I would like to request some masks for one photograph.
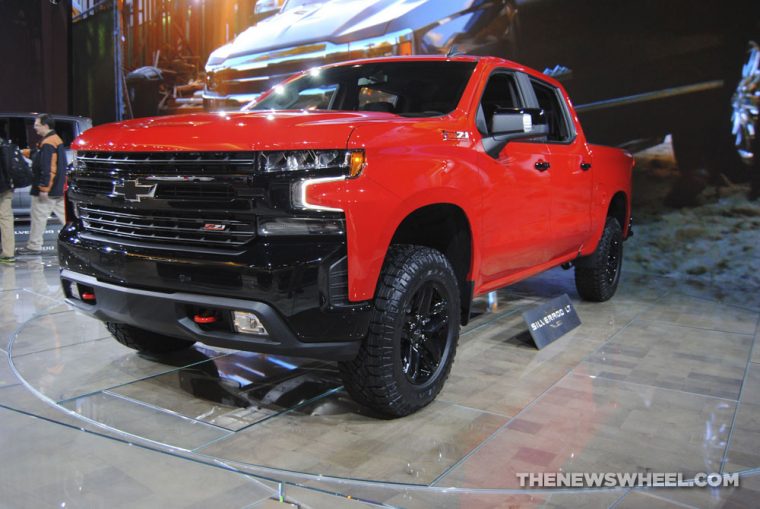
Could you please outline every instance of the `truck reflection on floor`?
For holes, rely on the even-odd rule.
[[[212,352],[201,347],[161,358],[159,362],[184,366],[176,372],[179,387],[194,397],[226,406],[256,410],[269,415],[296,408],[342,386],[336,365],[317,361],[244,352],[237,352],[212,359],[206,352]]]

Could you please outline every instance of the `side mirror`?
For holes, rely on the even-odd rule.
[[[494,112],[491,122],[491,136],[483,139],[483,144],[486,151],[490,156],[496,158],[510,140],[527,139],[545,136],[548,132],[544,111],[540,109],[526,108],[522,109],[514,108],[498,109]]]

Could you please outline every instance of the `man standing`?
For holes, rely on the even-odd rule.
[[[13,190],[10,176],[11,154],[10,146],[6,147],[6,142],[0,137],[0,241],[2,244],[2,252],[0,256],[0,263],[7,264],[11,264],[15,262],[14,253],[15,243],[14,219],[12,206]]]
[[[31,224],[29,238],[26,246],[17,250],[17,255],[37,255],[41,253],[43,237],[50,214],[54,213],[61,223],[65,225],[65,208],[63,194],[66,177],[67,161],[62,139],[54,132],[54,120],[44,113],[35,117],[34,128],[37,134],[42,137],[37,150],[32,159],[32,167],[33,179],[31,191]]]

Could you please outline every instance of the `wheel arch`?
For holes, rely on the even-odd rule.
[[[619,223],[623,231],[623,238],[625,239],[632,235],[631,225],[629,220],[631,207],[628,193],[624,190],[619,188],[612,193],[612,197],[608,200],[604,197],[597,205],[593,207],[592,228],[588,240],[583,246],[579,254],[579,259],[591,255],[596,249],[598,244],[602,237],[607,218],[614,217]]]
[[[419,207],[408,214],[398,225],[391,240],[390,245],[412,244],[433,248],[444,254],[452,266],[458,282],[462,307],[461,323],[467,324],[473,291],[472,272],[474,254],[473,233],[472,226],[466,213],[460,206],[450,203],[436,203]]]
[[[624,191],[619,191],[611,198],[608,208],[607,217],[615,217],[623,230],[624,239],[629,235],[629,205],[627,196]]]

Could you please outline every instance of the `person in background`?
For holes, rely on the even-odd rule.
[[[21,247],[15,252],[19,255],[41,255],[44,234],[50,214],[54,213],[61,223],[65,225],[65,208],[63,194],[66,177],[67,163],[63,141],[54,130],[54,120],[44,113],[35,117],[34,128],[37,134],[42,138],[38,146],[38,150],[32,155],[32,167],[33,179],[31,191],[31,221],[29,238],[26,247]]]
[[[0,255],[0,263],[5,264],[11,264],[15,262],[14,252],[15,248],[15,242],[14,219],[12,205],[13,192],[10,175],[11,154],[10,150],[0,149],[0,241],[2,244],[2,252]],[[4,146],[7,142],[0,136],[0,146]]]

